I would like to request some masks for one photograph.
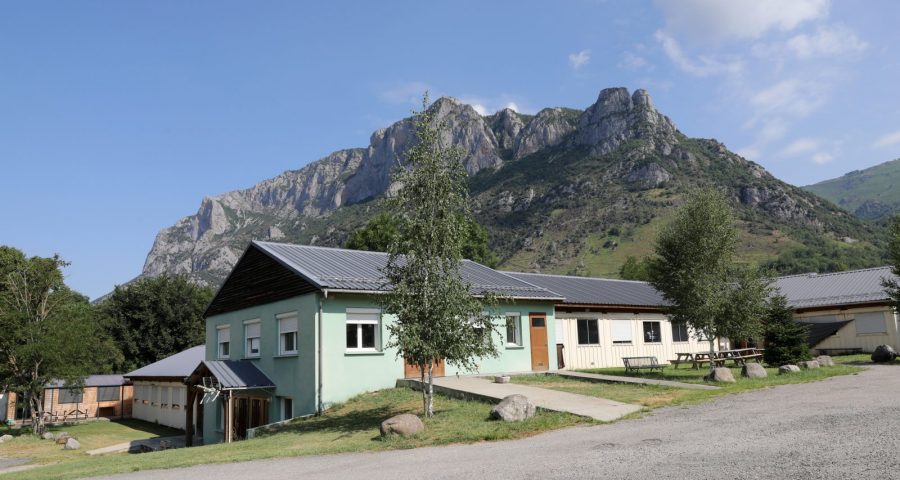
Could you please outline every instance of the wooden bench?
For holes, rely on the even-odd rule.
[[[626,373],[631,372],[636,372],[640,373],[641,370],[658,370],[661,372],[668,365],[660,364],[655,356],[645,356],[643,357],[624,357],[622,358],[625,368]]]

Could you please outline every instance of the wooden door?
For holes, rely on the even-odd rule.
[[[408,364],[404,360],[404,378],[421,379],[421,372],[419,368],[415,365]],[[433,377],[440,377],[445,376],[445,365],[443,360],[442,360],[434,364],[433,373]]]
[[[542,313],[529,313],[530,327],[530,343],[532,367],[532,371],[543,371],[549,369],[548,340],[547,336],[546,315]]]

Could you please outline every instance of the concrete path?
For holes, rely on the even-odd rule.
[[[680,382],[647,378],[632,377],[587,373],[561,370],[553,373],[565,377],[581,379],[591,381],[606,382],[625,383],[662,386],[686,389],[703,390],[718,390],[720,387],[709,385]]]
[[[180,436],[160,437],[146,439],[135,440],[92,450],[86,452],[89,456],[114,453],[137,452],[141,451],[143,446],[154,451],[160,450],[161,443],[166,440],[171,448],[179,448],[184,447],[184,435]]]
[[[818,382],[780,386],[739,394],[722,396],[701,404],[659,409],[635,419],[591,427],[569,428],[519,440],[388,451],[275,459],[123,474],[116,478],[134,480],[256,478],[271,480],[343,480],[350,478],[389,480],[424,478],[439,480],[489,478],[493,480],[554,479],[676,480],[765,479],[779,480],[832,479],[900,479],[900,366],[874,366],[859,374],[837,377]]]
[[[434,379],[436,391],[453,396],[473,397],[493,402],[497,402],[510,395],[520,394],[525,396],[538,407],[548,410],[570,413],[603,421],[612,421],[634,412],[641,410],[641,406],[627,404],[606,399],[511,383],[503,384],[494,383],[488,379],[471,376],[465,376],[459,377],[449,376]],[[417,385],[419,381],[411,380]]]

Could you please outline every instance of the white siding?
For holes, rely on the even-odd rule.
[[[136,400],[133,406],[133,418],[139,419],[179,429],[184,429],[185,419],[186,386],[176,382],[145,382],[134,380],[135,396]]]
[[[656,356],[659,361],[664,363],[676,358],[676,353],[691,352],[702,352],[710,350],[708,342],[698,342],[692,335],[688,342],[673,342],[671,323],[665,315],[657,313],[599,313],[595,312],[577,313],[561,312],[557,311],[557,323],[564,332],[564,361],[567,369],[605,368],[623,366],[622,357],[641,356]],[[577,319],[598,319],[599,343],[595,345],[578,345]],[[643,321],[660,322],[660,331],[662,338],[660,342],[649,343],[644,341]],[[613,328],[622,328],[625,324],[619,322],[629,322],[631,330],[631,344],[613,344]]]
[[[822,349],[859,348],[866,352],[872,352],[878,345],[887,344],[896,349],[900,348],[900,336],[898,336],[898,326],[896,316],[889,306],[882,306],[878,307],[867,307],[852,309],[809,312],[795,315],[796,320],[804,322],[810,322],[823,321],[823,317],[833,321],[854,320],[858,314],[869,327],[879,315],[885,320],[886,333],[858,333],[856,321],[852,321],[839,330],[836,334],[823,340],[815,347]]]

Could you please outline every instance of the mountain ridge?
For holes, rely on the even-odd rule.
[[[900,212],[900,190],[895,187],[900,184],[900,159],[896,159],[860,170],[855,170],[838,177],[802,187],[813,192],[852,212],[860,218],[871,220],[882,220],[895,213]]]

